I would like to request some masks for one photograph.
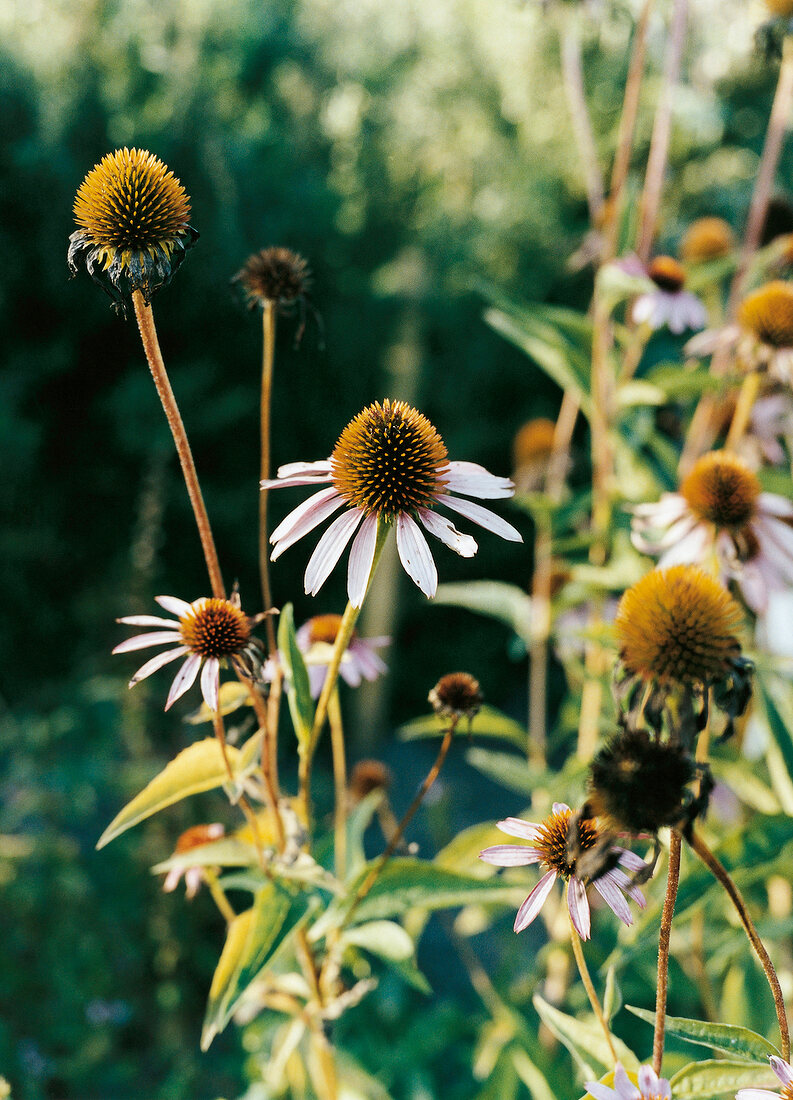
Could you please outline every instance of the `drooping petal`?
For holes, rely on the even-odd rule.
[[[540,880],[519,908],[513,926],[514,932],[519,933],[531,924],[540,911],[557,877],[557,871],[549,870]]]
[[[198,674],[202,659],[199,654],[191,654],[187,658],[174,679],[164,708],[167,712],[173,704],[180,697],[192,686]]]
[[[270,560],[276,560],[284,551],[330,516],[342,503],[343,499],[332,486],[314,494],[291,511],[270,535],[270,542],[275,544]]]
[[[443,494],[438,496],[438,501],[467,518],[473,522],[498,535],[508,541],[523,542],[523,537],[512,525],[488,509],[467,500]]]
[[[306,594],[315,595],[319,590],[336,564],[363,517],[363,513],[357,507],[345,511],[341,516],[337,517],[323,535],[316,547],[307,566],[304,581]]]
[[[608,874],[621,890],[629,896],[642,909],[646,908],[647,903],[645,898],[640,889],[634,884],[633,880],[618,867],[612,869]]]
[[[514,493],[514,483],[508,478],[494,475],[478,464],[462,461],[449,462],[445,470],[439,471],[447,490],[483,499],[493,499],[511,497]]]
[[[373,681],[388,670],[386,664],[374,650],[371,643],[381,639],[354,639],[348,649],[348,653],[361,674],[366,680]]]
[[[496,866],[529,866],[537,863],[543,858],[543,854],[536,849],[527,846],[511,845],[495,845],[485,849],[479,854],[479,858],[486,862]]]
[[[137,650],[154,645],[177,642],[181,642],[181,635],[174,630],[169,631],[160,631],[142,634],[125,640],[113,648],[112,653],[115,654]]]
[[[702,562],[707,556],[713,544],[713,528],[709,524],[699,523],[676,544],[664,552],[658,562],[658,569],[666,569],[674,565],[683,564],[696,564]]]
[[[215,713],[218,709],[219,685],[219,659],[211,657],[205,660],[201,675],[201,689],[203,698],[209,708]]]
[[[676,493],[664,493],[658,502],[636,505],[630,509],[633,515],[646,520],[647,524],[656,527],[664,527],[678,519],[688,512],[688,506],[683,495]]]
[[[639,1070],[638,1077],[639,1087],[643,1095],[649,1097],[662,1097],[662,1084],[651,1065],[643,1065]],[[667,1084],[667,1091],[666,1095],[668,1096],[668,1081]]]
[[[295,462],[283,465],[277,469],[277,477],[273,479],[265,479],[260,482],[260,488],[267,489],[286,487],[292,487],[329,481],[331,477],[331,465],[330,460],[323,460],[311,463],[303,462]]]
[[[620,852],[618,863],[622,866],[626,867],[630,870],[636,871],[643,870],[645,866],[645,862],[643,858],[636,853],[619,847],[614,847],[610,850],[614,853]]]
[[[397,518],[397,546],[400,559],[405,570],[422,592],[431,599],[437,591],[438,574],[431,551],[418,525],[407,513],[400,513]]]
[[[168,628],[172,630],[177,629],[178,625],[173,619],[165,619],[160,617],[149,615],[133,615],[115,619],[116,622],[128,625],[145,626],[156,626]]]
[[[348,565],[348,597],[352,606],[357,608],[362,605],[367,589],[373,563],[377,537],[378,520],[376,514],[372,513],[364,519],[360,530],[356,535],[352,545]]]
[[[172,596],[162,595],[160,596],[155,596],[155,602],[179,618],[181,618],[192,612],[192,605],[183,600]]]
[[[152,658],[138,669],[129,682],[129,687],[132,687],[166,664],[189,652],[187,646],[179,646],[178,648],[162,652]]]
[[[509,835],[529,840],[535,840],[541,827],[539,823],[529,822],[519,818],[509,817],[496,823],[497,828]]]
[[[633,917],[628,904],[623,894],[609,872],[593,880],[592,884],[609,907],[622,922],[630,926],[633,922]]]
[[[586,893],[586,885],[574,875],[569,880],[567,893],[568,907],[573,925],[578,933],[582,940],[589,940],[591,931],[591,918],[589,905]]]
[[[470,535],[459,532],[450,520],[429,509],[420,509],[418,514],[423,526],[443,543],[462,557],[473,557],[479,548],[476,542]]]

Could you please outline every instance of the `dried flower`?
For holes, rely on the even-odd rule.
[[[519,908],[514,924],[514,932],[520,932],[530,925],[539,913],[557,877],[568,883],[567,900],[573,925],[582,939],[589,939],[591,924],[587,890],[590,880],[577,876],[575,851],[583,853],[594,848],[601,839],[595,821],[572,816],[571,808],[563,803],[553,803],[553,813],[541,823],[532,823],[513,817],[496,823],[498,828],[509,835],[529,841],[529,845],[496,845],[482,851],[479,858],[495,866],[525,866],[542,863],[549,869]],[[646,904],[641,892],[616,864],[591,882],[618,918],[628,926],[634,922],[624,894],[632,898],[642,909]],[[642,869],[645,863],[638,855],[615,845],[610,849],[615,858],[615,863],[634,871]],[[570,836],[573,828],[578,835]]]
[[[691,264],[705,263],[727,256],[735,248],[735,239],[731,227],[724,219],[717,217],[702,217],[693,222],[684,236],[680,246],[680,255],[684,262]]]
[[[308,463],[296,462],[279,468],[277,479],[261,482],[263,489],[331,483],[292,511],[270,536],[273,560],[344,505],[346,510],[325,531],[309,561],[305,576],[305,592],[316,595],[356,531],[349,558],[348,595],[353,607],[362,605],[374,556],[378,518],[395,527],[400,561],[408,574],[426,596],[433,597],[437,587],[437,571],[429,547],[418,523],[463,558],[475,555],[478,544],[434,510],[439,503],[510,541],[523,541],[519,531],[490,511],[453,493],[491,499],[512,496],[514,484],[508,479],[494,476],[473,462],[449,462],[444,442],[427,418],[403,402],[386,400],[363,409],[344,429],[329,460]]]
[[[269,301],[276,303],[280,306],[287,307],[304,299],[310,280],[310,273],[307,261],[287,248],[279,247],[270,247],[250,256],[243,267],[234,277],[232,281],[240,283],[248,297],[248,303],[251,308]]]
[[[651,1066],[641,1066],[638,1075],[638,1088],[633,1084],[621,1064],[617,1062],[614,1073],[614,1089],[597,1082],[586,1082],[585,1086],[594,1100],[671,1100],[672,1095],[670,1083],[667,1079],[659,1078]]]
[[[391,786],[392,776],[389,768],[379,760],[365,759],[355,764],[350,775],[348,787],[351,802],[355,805],[374,790],[386,790]]]
[[[468,673],[458,672],[444,675],[429,692],[428,700],[438,716],[473,719],[480,710],[483,700],[478,681]]]
[[[199,235],[188,223],[190,208],[189,198],[180,182],[157,157],[145,150],[123,148],[107,155],[88,174],[78,190],[74,206],[75,219],[80,228],[71,235],[67,262],[74,275],[83,263],[91,277],[120,305],[138,289],[148,303],[155,290],[167,285]]]
[[[172,859],[224,837],[224,827],[220,822],[207,825],[200,825],[192,827],[183,832],[178,839]],[[183,875],[185,880],[186,896],[191,899],[195,896],[203,880],[203,868],[199,866],[189,866],[183,863],[175,862],[166,877],[162,887],[165,892],[174,892]]]

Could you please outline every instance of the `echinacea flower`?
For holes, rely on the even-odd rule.
[[[67,262],[74,275],[81,263],[117,305],[139,290],[148,304],[155,290],[168,284],[199,235],[188,223],[191,202],[179,181],[157,157],[145,150],[123,148],[107,155],[88,174],[78,190],[74,206],[75,219],[80,228],[71,235]]]
[[[770,1056],[769,1060],[772,1069],[782,1086],[782,1091],[778,1093],[765,1089],[751,1088],[739,1090],[736,1094],[736,1100],[787,1100],[793,1100],[793,1066],[778,1056]]]
[[[744,371],[767,370],[770,375],[787,385],[793,383],[793,285],[781,280],[773,280],[748,295],[740,305],[736,322],[703,332],[692,338],[685,346],[685,353],[692,356],[709,356],[720,350],[733,353],[738,367]]]
[[[449,462],[444,442],[427,418],[404,402],[384,400],[366,408],[345,427],[329,459],[316,462],[295,462],[279,468],[277,479],[262,481],[262,489],[329,484],[293,510],[269,537],[274,546],[270,559],[275,560],[288,548],[344,505],[344,512],[333,521],[318,542],[305,572],[305,592],[316,595],[355,533],[348,565],[348,596],[353,607],[362,606],[375,551],[379,519],[395,527],[399,557],[407,573],[425,595],[433,597],[437,588],[437,570],[422,527],[464,558],[473,556],[478,548],[474,538],[458,531],[452,522],[435,510],[440,504],[508,540],[522,542],[521,533],[493,512],[462,497],[470,496],[488,499],[511,497],[514,483],[471,462]]]
[[[312,617],[296,631],[297,646],[305,656],[311,693],[315,699],[320,695],[332,657],[334,645],[342,619],[339,614],[328,614]],[[339,674],[350,687],[358,687],[363,680],[373,681],[386,672],[386,666],[376,650],[389,644],[391,639],[385,636],[369,638],[362,638],[354,631],[343,657]]]
[[[213,711],[218,710],[219,672],[221,663],[230,661],[244,667],[244,658],[251,643],[251,622],[241,609],[237,593],[229,599],[203,597],[190,603],[172,596],[154,597],[161,607],[178,617],[174,620],[148,615],[136,615],[119,618],[117,622],[138,626],[154,626],[162,629],[132,637],[113,648],[113,654],[122,653],[164,644],[175,645],[147,661],[134,675],[129,684],[130,688],[166,664],[187,655],[174,679],[165,706],[166,710],[192,686],[201,670],[201,691],[207,706]]]
[[[293,251],[283,247],[269,247],[250,256],[240,271],[233,277],[232,282],[239,282],[247,296],[250,309],[269,301],[286,308],[304,299],[310,279],[310,274],[307,261]]]
[[[595,1082],[586,1082],[585,1086],[594,1100],[671,1100],[672,1095],[670,1083],[667,1079],[659,1078],[651,1066],[641,1066],[638,1075],[638,1087],[632,1083],[623,1066],[617,1062],[614,1073],[614,1088]]]
[[[781,496],[763,492],[756,476],[742,459],[724,451],[714,451],[700,458],[682,483],[678,493],[665,493],[657,503],[637,506],[633,509],[632,542],[641,552],[659,556],[659,568],[684,563],[706,563],[715,557],[722,577],[737,580],[748,605],[756,614],[766,611],[770,593],[785,590],[793,584],[793,503]]]
[[[684,289],[686,277],[685,270],[679,262],[668,256],[658,256],[651,261],[646,270],[647,275],[655,285],[655,289],[639,296],[634,300],[631,311],[631,319],[636,324],[648,324],[654,331],[666,326],[673,334],[679,334],[688,329],[702,329],[707,319],[705,307],[697,296]]]
[[[691,264],[701,264],[725,257],[735,248],[735,237],[729,224],[723,218],[709,216],[697,219],[690,226],[683,237],[680,247],[680,254],[684,262]]]
[[[643,895],[620,866],[636,872],[644,867],[644,861],[634,853],[615,845],[609,849],[617,864],[592,880],[577,876],[575,850],[583,854],[596,846],[601,838],[594,820],[574,818],[570,807],[563,803],[554,803],[552,814],[541,823],[528,822],[518,818],[508,818],[497,823],[498,828],[509,835],[528,841],[528,845],[496,845],[481,851],[479,859],[496,866],[525,866],[541,863],[548,869],[520,907],[515,918],[514,931],[521,932],[535,920],[558,877],[568,884],[567,899],[571,920],[580,937],[585,940],[589,938],[591,924],[587,888],[591,884],[619,919],[627,925],[633,924],[633,917],[624,895],[628,895],[643,909],[646,903]],[[578,835],[570,837],[572,828],[577,828]]]
[[[190,866],[177,860],[179,856],[222,838],[225,833],[224,826],[220,822],[207,825],[200,825],[189,828],[179,836],[173,855],[174,862],[165,879],[162,888],[164,892],[171,892],[175,890],[180,880],[184,875],[187,898],[192,899],[196,894],[203,880],[205,870],[200,866]]]

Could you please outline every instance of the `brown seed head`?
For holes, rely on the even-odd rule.
[[[731,227],[724,219],[716,217],[702,217],[693,222],[684,236],[680,246],[680,255],[686,263],[703,263],[727,256],[735,246],[735,240]]]
[[[725,678],[733,661],[740,653],[740,645],[736,637],[742,622],[741,610],[730,594],[715,580],[696,566],[680,565],[664,570],[654,570],[626,591],[619,604],[615,624],[621,659],[629,673],[667,684],[707,685]]]
[[[670,256],[661,255],[654,258],[650,263],[648,269],[648,275],[660,289],[669,292],[676,292],[682,289],[685,283],[686,275],[685,270],[679,262]]]
[[[447,451],[442,439],[428,419],[404,402],[385,399],[383,403],[376,402],[357,415],[342,432],[331,456],[332,481],[334,485],[350,506],[360,508],[368,515],[374,513],[392,521],[400,513],[413,513],[432,505],[437,495],[444,491],[444,484],[437,471],[447,463]]]
[[[250,638],[250,621],[242,610],[229,600],[214,597],[195,601],[190,612],[180,619],[180,632],[183,642],[192,652],[206,658],[223,658],[239,655],[245,648]]]
[[[428,700],[437,714],[441,716],[473,719],[481,707],[483,698],[478,681],[468,673],[458,672],[443,676],[429,693]]]
[[[382,789],[386,790],[391,786],[392,780],[391,772],[385,764],[380,761],[372,759],[367,759],[359,762],[353,767],[349,782],[349,792],[351,800],[356,803],[360,801],[374,790]]]
[[[250,256],[243,267],[234,277],[233,281],[241,283],[248,297],[250,306],[270,301],[284,306],[304,298],[310,279],[310,273],[307,262],[299,255],[284,247],[270,247]]]
[[[739,324],[761,342],[774,348],[793,348],[793,286],[780,280],[774,280],[746,297],[740,307],[738,315]]]
[[[715,524],[717,527],[738,530],[746,526],[754,516],[757,502],[761,492],[761,486],[756,476],[743,461],[734,455],[723,451],[715,451],[702,456],[696,463],[681,485],[680,491],[694,514],[699,518]]]

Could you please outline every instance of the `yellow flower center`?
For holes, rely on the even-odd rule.
[[[774,15],[787,18],[793,16],[793,0],[766,0],[766,6],[770,12]],[[793,1100],[793,1095],[789,1098],[785,1096],[785,1100]]]
[[[389,520],[401,513],[412,513],[432,505],[438,493],[444,492],[444,483],[437,471],[447,463],[447,451],[442,439],[428,419],[404,402],[386,400],[381,404],[376,402],[357,415],[342,432],[331,456],[332,481],[335,487],[351,506],[362,509],[367,515],[374,513]]]
[[[326,614],[314,617],[309,620],[309,640],[310,644],[319,643],[334,644],[342,621],[342,616],[337,614]]]
[[[222,658],[236,655],[242,652],[250,638],[250,623],[243,611],[228,600],[219,598],[207,598],[196,602],[189,613],[180,619],[180,632],[183,643],[194,653],[206,658]]]
[[[95,246],[106,249],[111,256],[116,250],[143,252],[158,246],[169,249],[175,239],[184,233],[190,210],[189,198],[179,181],[157,157],[147,151],[126,148],[107,155],[89,172],[78,190],[74,206],[75,221],[87,232]]]
[[[670,292],[676,292],[682,289],[686,277],[684,268],[678,261],[671,257],[662,255],[653,259],[648,268],[648,274],[660,289]]]
[[[696,566],[680,565],[664,570],[654,570],[626,591],[620,602],[615,623],[621,658],[627,670],[646,679],[683,684],[707,684],[723,678],[740,649],[736,636],[742,621],[741,611],[735,600],[719,583]]]
[[[571,847],[582,853],[596,845],[598,838],[598,830],[592,819],[578,820],[578,837],[572,839],[578,843],[569,844],[572,810],[566,809],[552,814],[541,823],[536,840],[530,845],[542,853],[542,861],[567,881],[576,871],[576,858],[570,855]]]
[[[545,418],[535,418],[522,425],[514,437],[513,446],[514,463],[517,468],[529,463],[548,458],[552,451],[555,431],[555,425],[552,420]]]
[[[686,263],[701,263],[717,259],[728,255],[734,247],[734,238],[730,225],[724,220],[717,217],[703,217],[692,223],[681,242],[680,253]]]
[[[793,286],[780,280],[774,280],[751,294],[741,304],[738,316],[739,324],[762,342],[774,348],[786,348],[793,347]]]
[[[793,1100],[793,1084],[783,1085],[780,1095],[780,1100]],[[793,4],[790,4],[791,8],[793,9]]]
[[[721,451],[714,451],[699,459],[681,485],[680,491],[694,514],[699,518],[713,523],[719,527],[737,530],[746,526],[755,514],[757,501],[761,492],[761,486],[755,474],[737,457]]]

